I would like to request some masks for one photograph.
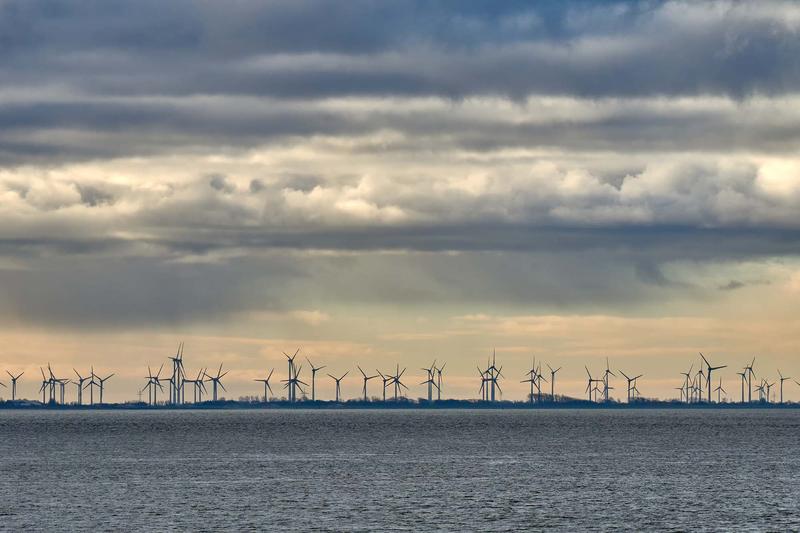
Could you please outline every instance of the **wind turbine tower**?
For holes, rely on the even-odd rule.
[[[700,353],[701,357],[705,363],[707,367],[707,373],[706,377],[707,387],[707,398],[709,403],[713,402],[712,401],[711,392],[711,387],[712,371],[721,369],[726,368],[727,365],[717,366],[715,367],[711,365],[702,353]]]
[[[99,398],[101,406],[103,403],[104,385],[106,381],[115,375],[114,373],[113,373],[104,378],[100,378],[98,375],[99,389],[100,396]]]
[[[215,376],[208,375],[206,372],[205,376],[212,382],[212,391],[213,401],[216,402],[218,401],[218,386],[222,388],[226,392],[228,391],[221,382],[221,380],[229,371],[222,372],[223,364],[220,364],[217,375]]]
[[[329,373],[328,376],[332,378],[335,382],[335,399],[336,403],[340,403],[340,383],[349,372],[350,371],[346,371],[341,377],[337,378]]]
[[[360,366],[357,366],[358,370],[359,370],[363,377],[363,386],[362,390],[363,396],[363,400],[366,404],[368,401],[367,385],[369,380],[379,377],[379,375],[368,376],[363,370]]]
[[[446,365],[446,363],[440,367],[435,369],[437,374],[437,400],[441,400],[442,388],[442,373]]]
[[[16,400],[17,385],[17,381],[24,373],[24,371],[19,374],[16,376],[7,371],[6,371],[8,375],[9,375],[11,379],[12,389],[12,401]]]
[[[321,370],[325,368],[325,366],[315,367],[308,357],[306,357],[306,358],[310,365],[312,373],[312,401],[316,401],[315,392],[315,376],[316,372]]]
[[[779,369],[778,372],[780,380],[780,403],[782,404],[784,403],[783,390],[783,382],[792,378],[783,376]]]
[[[560,367],[554,370],[549,364],[547,365],[550,371],[551,375],[551,402],[555,402],[554,389],[555,377],[556,373],[563,367]]]
[[[264,383],[264,401],[265,403],[269,402],[268,392],[273,392],[269,383],[271,377],[273,374],[274,370],[273,368],[265,379],[255,379],[254,381],[260,382]]]

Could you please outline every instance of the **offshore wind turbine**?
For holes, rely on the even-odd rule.
[[[595,380],[594,379],[591,374],[588,368],[589,367],[585,365],[585,367],[588,377],[587,389],[584,391],[588,393],[588,401],[591,402],[592,400],[592,384],[593,386]]]
[[[738,372],[737,375],[740,376],[741,380],[741,403],[744,403],[744,395],[746,379],[746,372]]]
[[[783,376],[780,370],[778,368],[778,372],[780,380],[780,403],[782,404],[784,403],[783,396],[783,382],[792,378]]]
[[[282,353],[287,357],[288,371],[288,379],[283,381],[287,384],[283,387],[287,389],[289,402],[294,402],[296,398],[296,394],[297,382],[299,371],[296,369],[294,361],[300,351],[299,347],[291,357],[285,352]]]
[[[686,403],[690,403],[690,378],[693,368],[693,362],[688,372],[682,372],[681,374],[685,376],[684,388],[685,390],[685,397]]]
[[[305,392],[300,385],[309,385],[298,378],[302,370],[302,365],[295,367],[292,362],[290,366],[291,370],[290,378],[283,380],[284,386],[288,393],[290,402],[296,402],[296,391],[299,389],[301,393],[305,396]]]
[[[753,367],[755,360],[755,356],[751,363],[744,368],[744,370],[747,375],[748,397],[748,403],[752,403],[752,379],[755,375]]]
[[[537,399],[538,403],[542,403],[542,389],[541,382],[542,380],[547,381],[544,377],[541,371],[541,363],[537,366],[536,375],[536,385],[538,397]]]
[[[376,370],[382,379],[383,383],[383,402],[386,402],[386,390],[390,383],[392,379],[392,378],[388,373],[385,375],[380,371],[376,369]]]
[[[423,368],[421,369],[427,373],[427,379],[419,384],[427,384],[427,401],[432,403],[433,399],[433,388],[437,386],[437,385],[434,379],[436,366],[436,361],[434,360],[433,364],[428,368]]]
[[[642,374],[638,375],[632,378],[628,376],[621,370],[618,371],[624,376],[627,381],[627,402],[630,404],[635,395],[634,391],[636,391],[636,380],[644,375]]]
[[[193,380],[184,379],[184,383],[193,383],[193,400],[195,404],[202,403],[203,399],[203,395],[206,391],[205,383],[207,380],[205,379],[206,369],[205,368],[198,371],[197,377]]]
[[[493,349],[491,364],[487,364],[486,376],[487,376],[490,387],[490,398],[491,402],[495,402],[496,396],[496,390],[499,390],[502,395],[502,390],[499,386],[498,381],[498,377],[506,377],[502,375],[502,367],[498,368],[496,366],[496,350]]]
[[[84,377],[80,374],[73,368],[74,373],[78,376],[78,381],[74,383],[77,385],[77,405],[83,405],[82,398],[82,394],[84,386],[83,387],[84,382],[90,378],[88,377]]]
[[[307,361],[308,361],[311,368],[312,374],[312,382],[311,386],[312,390],[312,401],[316,401],[315,392],[315,376],[316,372],[321,370],[325,368],[325,365],[319,367],[315,367],[308,357],[306,357]]]
[[[340,383],[349,372],[349,370],[342,375],[342,376],[338,378],[330,374],[327,375],[332,378],[335,382],[335,399],[336,403],[340,403]]]
[[[105,382],[116,374],[113,373],[104,378],[96,377],[98,378],[99,386],[99,391],[100,395],[99,399],[101,406],[103,403],[103,397]]]
[[[205,369],[199,371],[197,377],[194,379],[190,379],[184,378],[182,382],[183,387],[185,388],[186,384],[191,384],[193,389],[193,403],[197,404],[202,401],[202,395],[205,390],[204,380],[204,375]]]
[[[69,379],[63,378],[56,378],[49,364],[48,365],[48,370],[50,374],[50,380],[53,398],[55,399],[56,395],[55,391],[55,387],[58,386],[59,390],[60,403],[63,405],[65,402],[65,385],[69,383]]]
[[[765,382],[762,379],[762,381],[755,389],[759,394],[759,401],[763,401],[764,399],[764,395],[765,391],[764,386]]]
[[[766,393],[767,403],[771,403],[771,391],[772,387],[776,384],[774,383],[776,382],[770,383],[766,380],[764,380],[764,384],[766,388]]]
[[[149,365],[148,366],[148,376],[146,376],[147,382],[145,387],[141,390],[148,389],[148,401],[149,405],[157,405],[157,393],[158,389],[164,390],[161,384],[160,375],[163,369],[163,363],[157,372],[154,376]]]
[[[711,385],[712,371],[722,369],[727,367],[727,365],[717,366],[716,367],[712,366],[702,353],[700,352],[701,357],[705,363],[707,367],[707,373],[706,377],[707,387],[707,398],[709,403],[713,402],[712,401],[711,394]]]
[[[445,363],[441,366],[443,367],[435,368],[437,375],[437,400],[441,400],[442,388],[442,373],[446,365],[446,363]]]
[[[394,402],[398,401],[399,396],[402,391],[401,387],[408,390],[407,386],[401,382],[401,378],[407,368],[404,368],[401,372],[399,369],[399,365],[398,363],[397,368],[395,375],[391,376],[393,387],[394,385]]]
[[[84,387],[84,389],[88,388],[90,392],[90,405],[94,405],[94,397],[93,393],[94,391],[93,387],[99,387],[99,383],[95,380],[98,376],[93,372],[93,365],[90,370],[90,378],[88,383]]]
[[[7,374],[10,375],[12,388],[11,387],[12,395],[12,401],[16,401],[17,382],[20,377],[24,374],[24,371],[19,373],[16,377],[8,371],[6,370]]]
[[[609,375],[616,377],[616,376],[610,369],[609,360],[607,356],[607,366],[605,371],[603,375],[604,393],[604,401],[607,402],[609,401],[609,390],[614,389],[609,384]]]
[[[727,393],[722,386],[722,379],[720,376],[719,384],[717,388],[715,390],[717,393],[718,398],[717,401],[718,404],[721,403],[721,393]]]
[[[175,404],[179,404],[183,403],[184,397],[184,392],[185,370],[183,364],[183,351],[184,343],[180,342],[174,357],[169,357],[173,364],[173,373],[169,380],[170,384],[170,403]]]
[[[480,367],[476,367],[478,372],[481,379],[481,384],[479,390],[481,394],[481,401],[488,401],[488,386],[486,385],[489,379],[487,376],[487,372],[480,369]]]
[[[527,371],[524,375],[528,376],[527,379],[521,380],[520,383],[530,383],[529,400],[531,404],[534,402],[534,388],[536,385],[536,375],[535,356],[532,360],[532,364],[531,369]]]
[[[272,390],[269,381],[273,374],[274,370],[272,368],[266,378],[262,379],[255,379],[254,381],[258,382],[262,382],[264,385],[264,402],[266,403],[269,401],[268,390],[271,394]]]
[[[379,377],[379,375],[368,376],[361,367],[357,365],[358,370],[359,370],[363,377],[363,386],[362,390],[363,394],[363,401],[368,403],[367,385],[369,380]]]
[[[49,388],[50,381],[46,377],[43,368],[39,367],[42,374],[42,381],[41,386],[39,392],[43,393],[42,394],[42,403],[43,405],[47,403],[45,400],[45,395]],[[52,397],[51,400],[52,402]]]
[[[213,400],[211,401],[218,402],[218,386],[222,388],[226,393],[227,390],[222,383],[221,380],[229,371],[222,372],[223,363],[221,363],[216,376],[208,375],[210,374],[205,373],[205,375],[212,383],[212,392]]]
[[[550,371],[551,375],[551,402],[555,402],[554,390],[555,378],[556,373],[563,367],[560,367],[554,370],[549,364],[547,365]]]

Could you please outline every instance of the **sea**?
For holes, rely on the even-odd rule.
[[[800,410],[578,410],[275,410],[106,410],[84,411],[0,410],[0,531],[671,531],[800,531]]]

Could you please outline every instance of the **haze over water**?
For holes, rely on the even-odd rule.
[[[358,411],[37,412],[27,411],[0,412],[0,528],[14,530],[362,530],[581,530],[793,530],[800,529],[799,446],[800,414],[794,411],[522,411]]]

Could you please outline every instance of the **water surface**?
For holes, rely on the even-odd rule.
[[[639,411],[385,411],[232,411],[0,411],[0,528],[15,530],[255,530],[522,530],[800,530],[800,413],[792,411],[643,410]]]

